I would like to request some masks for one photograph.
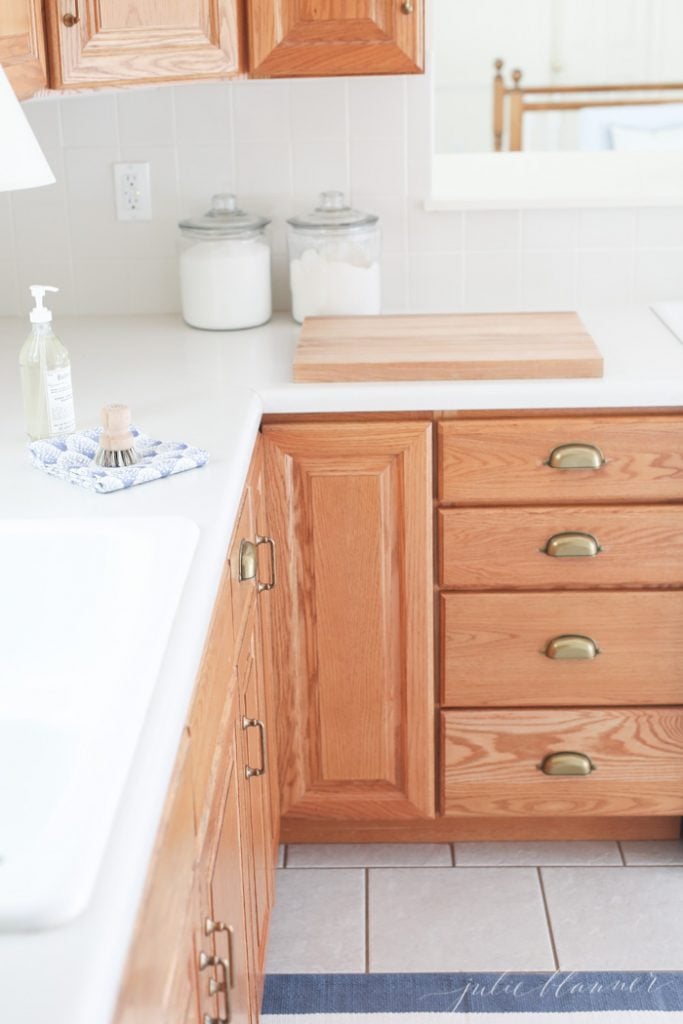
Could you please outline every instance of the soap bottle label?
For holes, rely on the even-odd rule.
[[[46,371],[46,392],[49,430],[51,435],[69,434],[75,431],[75,417],[70,366],[66,366]]]

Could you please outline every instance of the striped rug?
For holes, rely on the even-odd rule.
[[[269,975],[266,979],[262,1012],[263,1024],[401,1024],[415,1024],[423,1019],[429,1024],[455,1024],[470,1020],[477,1024],[534,1024],[547,1017],[559,1024],[610,1024],[668,1024],[669,1020],[683,1023],[683,972],[640,972],[475,973],[353,974],[293,974]]]

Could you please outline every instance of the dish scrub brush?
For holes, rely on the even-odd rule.
[[[130,430],[131,416],[129,407],[122,404],[112,404],[104,407],[101,412],[102,432],[99,439],[99,445],[94,460],[97,465],[106,468],[120,468],[133,465],[138,462],[139,457],[134,445],[134,439]]]

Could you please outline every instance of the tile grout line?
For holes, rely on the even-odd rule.
[[[560,971],[560,966],[555,939],[552,926],[550,914],[542,875],[541,868],[537,866],[536,870],[541,893],[548,932],[550,942],[556,971]]]
[[[369,869],[365,867],[364,872],[364,925],[365,933],[364,937],[365,941],[365,961],[364,970],[365,974],[370,974],[370,947],[369,942],[370,938],[369,917]]]

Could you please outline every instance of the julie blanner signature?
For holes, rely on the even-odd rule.
[[[431,995],[452,996],[454,1000],[450,1007],[451,1011],[458,1010],[469,996],[484,1001],[496,996],[508,996],[514,999],[535,999],[548,1001],[574,995],[594,995],[606,993],[617,993],[630,994],[638,992],[652,994],[669,986],[674,983],[651,972],[621,977],[615,974],[599,979],[583,978],[576,972],[556,972],[541,982],[531,977],[521,978],[504,971],[491,982],[486,983],[470,979],[457,986]]]

